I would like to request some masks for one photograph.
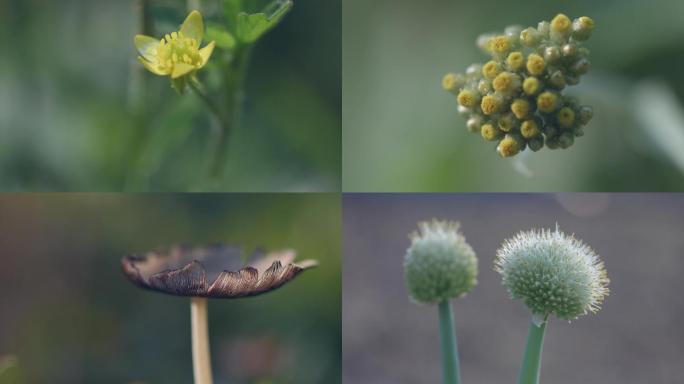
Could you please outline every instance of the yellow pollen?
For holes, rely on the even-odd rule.
[[[516,139],[507,136],[499,142],[497,149],[498,153],[503,157],[510,157],[516,155],[520,150],[520,145]]]
[[[520,128],[520,132],[523,137],[527,139],[537,137],[540,133],[540,131],[537,123],[533,120],[527,120],[522,123]]]
[[[492,95],[488,95],[483,97],[481,103],[481,108],[484,114],[490,115],[496,112],[500,109],[502,101],[497,97]]]
[[[542,74],[546,67],[546,64],[544,60],[540,55],[534,54],[529,54],[526,66],[528,71],[532,75],[538,75]]]
[[[554,111],[558,106],[558,99],[557,95],[551,92],[546,91],[540,94],[537,99],[537,108],[541,111],[546,113],[550,113]]]
[[[524,80],[523,85],[523,91],[528,95],[533,95],[537,93],[539,91],[540,87],[540,83],[538,79],[534,77],[529,77]]]
[[[572,109],[568,107],[564,107],[558,112],[557,117],[559,125],[565,128],[571,128],[575,121],[575,113]]]

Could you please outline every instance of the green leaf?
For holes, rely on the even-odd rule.
[[[232,49],[235,47],[236,43],[235,37],[225,28],[221,25],[217,24],[208,25],[205,33],[205,37],[207,41],[215,41],[217,46],[224,49]]]
[[[285,14],[289,11],[293,4],[291,0],[278,1],[273,4],[275,8],[270,15],[263,13],[248,14],[244,12],[239,13],[237,17],[237,23],[236,34],[239,40],[245,43],[253,43],[259,39],[264,34],[278,24]]]

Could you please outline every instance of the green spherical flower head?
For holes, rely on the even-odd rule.
[[[406,284],[411,298],[417,302],[428,303],[435,303],[459,297],[471,290],[477,284],[477,259],[475,253],[460,232],[458,223],[434,220],[432,221],[419,223],[419,230],[411,235],[412,244],[407,251],[404,262]]]
[[[497,252],[494,269],[502,275],[504,285],[513,299],[521,299],[535,316],[545,317],[552,314],[562,319],[570,320],[590,312],[597,312],[609,291],[607,274],[602,263],[592,249],[572,236],[567,236],[556,228],[555,232],[550,230],[522,232],[505,241]]]

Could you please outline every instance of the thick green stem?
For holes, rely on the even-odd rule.
[[[453,316],[450,302],[445,300],[439,303],[440,333],[440,341],[442,361],[443,379],[443,384],[460,384],[460,372],[456,338]]]
[[[539,381],[542,349],[546,323],[546,317],[542,323],[538,326],[533,320],[530,324],[521,370],[518,380],[518,384],[537,384]]]

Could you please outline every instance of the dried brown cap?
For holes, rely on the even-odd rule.
[[[301,272],[318,264],[316,260],[305,260],[297,264],[293,263],[296,253],[292,250],[273,252],[266,255],[260,253],[249,258],[248,262],[243,262],[242,253],[239,247],[226,245],[217,245],[198,247],[179,245],[164,250],[152,251],[142,256],[127,256],[122,259],[123,272],[129,280],[140,287],[173,295],[216,298],[233,298],[258,295],[278,288],[294,278]]]

